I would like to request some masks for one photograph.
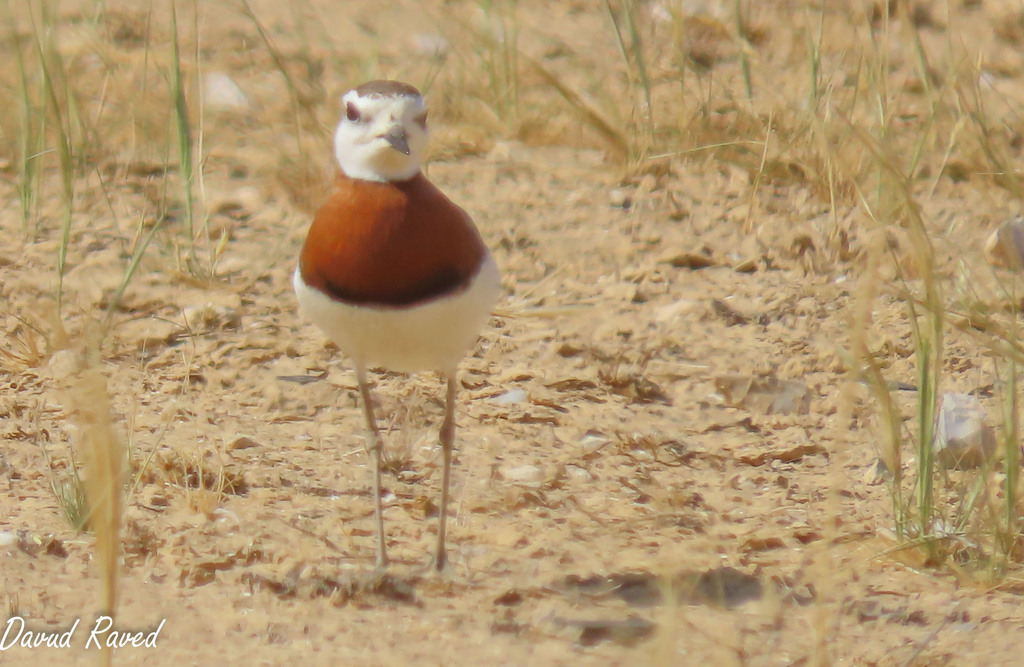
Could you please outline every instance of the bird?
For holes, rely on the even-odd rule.
[[[400,373],[439,371],[446,380],[445,410],[438,437],[443,457],[439,522],[433,564],[439,572],[447,566],[446,527],[458,388],[457,367],[476,342],[500,295],[500,275],[495,260],[470,216],[427,179],[422,170],[428,146],[427,107],[422,93],[410,84],[393,80],[372,80],[349,91],[342,97],[343,114],[335,132],[334,151],[338,166],[333,192],[315,215],[303,245],[292,280],[300,312],[338,346],[354,365],[369,440],[367,451],[372,465],[377,568],[388,566],[381,496],[383,443],[375,415],[368,370],[381,367]]]

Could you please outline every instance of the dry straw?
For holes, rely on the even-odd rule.
[[[125,454],[123,444],[113,425],[110,402],[105,379],[99,369],[93,366],[81,371],[68,391],[69,404],[79,432],[79,447],[84,465],[84,482],[88,511],[86,523],[95,537],[95,562],[101,585],[100,614],[116,618],[119,569],[121,554],[120,528],[121,524]],[[108,665],[113,653],[104,645],[102,658]]]

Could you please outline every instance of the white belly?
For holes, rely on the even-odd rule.
[[[435,299],[419,306],[408,308],[391,308],[348,305],[333,300],[304,282],[297,268],[292,281],[301,312],[358,364],[366,367],[381,366],[400,372],[435,370],[452,373],[475,342],[497,300],[500,289],[499,273],[493,259],[489,254],[477,276],[467,289],[453,296]]]

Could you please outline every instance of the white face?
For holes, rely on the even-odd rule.
[[[411,178],[418,173],[425,157],[428,140],[426,124],[426,109],[422,97],[411,95],[369,95],[361,98],[353,89],[343,97],[343,116],[335,135],[335,153],[342,171],[351,178],[380,181],[402,181]]]

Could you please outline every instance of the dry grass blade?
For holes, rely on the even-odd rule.
[[[916,454],[917,461],[916,490],[917,532],[919,536],[931,536],[936,529],[936,509],[934,487],[937,469],[933,446],[944,350],[945,307],[941,283],[937,275],[934,245],[923,218],[920,205],[914,196],[909,179],[903,172],[896,158],[885,149],[877,139],[861,127],[852,125],[853,134],[870,153],[878,170],[879,205],[873,208],[867,197],[861,194],[862,203],[880,223],[908,228],[914,267],[925,307],[919,312],[903,263],[896,257],[894,261],[903,290],[903,299],[906,304],[918,375]],[[932,561],[937,558],[936,541],[926,540],[924,544]],[[892,419],[897,416],[885,408],[886,418]],[[889,390],[877,388],[886,395]],[[887,400],[878,394],[884,405]]]
[[[193,189],[194,173],[193,146],[194,142],[187,102],[181,62],[176,2],[171,1],[171,26],[172,30],[171,47],[172,61],[170,71],[171,78],[169,83],[173,100],[174,115],[176,124],[179,171],[181,179],[182,196],[185,208],[184,215],[186,242],[188,250],[187,264],[191,273],[199,272],[198,257],[196,252],[195,211],[195,201]]]
[[[68,246],[70,239],[73,215],[75,173],[72,140],[72,118],[76,106],[73,101],[73,94],[68,84],[68,76],[60,50],[56,42],[56,32],[53,28],[54,17],[52,13],[53,9],[44,3],[40,7],[40,25],[36,24],[35,12],[31,12],[35,42],[35,49],[42,78],[42,86],[47,102],[47,111],[56,117],[56,141],[62,187],[61,234],[57,249],[57,279],[56,296],[59,312],[63,298]]]
[[[105,379],[97,368],[91,367],[82,371],[69,391],[69,399],[80,430],[80,445],[83,451],[86,490],[89,509],[89,524],[95,537],[96,550],[95,561],[102,587],[101,602],[101,614],[116,619],[119,567],[121,552],[120,531],[122,508],[124,453],[122,443],[113,426],[111,415],[111,407]],[[110,664],[113,652],[103,644],[105,664]]]
[[[610,0],[606,0],[605,7],[615,35],[621,56],[631,79],[631,85],[635,90],[638,86],[643,93],[643,115],[645,119],[645,139],[649,146],[653,144],[655,125],[651,86],[641,35],[637,25],[634,4],[629,2],[620,4],[625,23],[625,29],[619,25],[620,20],[612,6]],[[634,148],[635,155],[631,156],[632,162],[644,159],[639,149]],[[627,45],[624,33],[629,34],[629,44]]]
[[[514,59],[507,55],[506,59],[521,62],[548,86],[555,91],[584,122],[598,132],[602,138],[608,142],[616,152],[624,156],[629,154],[630,144],[626,134],[615,126],[611,120],[581,94],[568,85],[557,75],[535,58],[517,49]],[[493,35],[476,28],[464,20],[452,16],[448,18],[455,21],[461,29],[470,34],[490,52],[505,52],[514,46],[505,44]],[[506,73],[511,78],[514,73]]]
[[[618,152],[627,154],[629,150],[629,143],[625,133],[615,127],[610,120],[592,104],[581,95],[562,82],[557,76],[541,63],[528,55],[520,53],[520,58],[539,76],[549,85],[556,90],[559,94],[580,117],[601,134],[612,146]]]

